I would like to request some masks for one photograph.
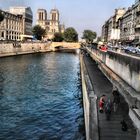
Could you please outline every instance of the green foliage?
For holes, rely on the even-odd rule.
[[[87,43],[92,43],[94,39],[95,39],[97,35],[95,31],[94,33],[92,30],[84,30],[82,39],[85,39]]]
[[[78,34],[74,28],[70,27],[66,29],[64,33],[64,40],[67,42],[77,42],[78,40]]]
[[[0,21],[1,23],[4,19],[4,13],[3,15],[1,9],[0,12]]]
[[[54,36],[53,41],[56,42],[62,42],[64,40],[63,35],[62,33],[55,33]]]
[[[42,38],[46,33],[45,29],[43,29],[40,25],[36,25],[34,26],[32,31],[34,36],[35,36],[37,40],[41,40]]]

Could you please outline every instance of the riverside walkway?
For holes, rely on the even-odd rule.
[[[99,110],[99,105],[97,109],[98,111],[97,115],[98,117],[99,137],[99,140],[136,140],[136,131],[128,115],[128,106],[126,102],[124,100],[122,96],[121,98],[121,102],[119,107],[117,111],[115,112],[112,111],[111,117],[110,121],[107,121],[104,113],[100,113]],[[87,69],[94,91],[97,96],[97,100],[99,103],[99,99],[101,95],[105,94],[107,98],[113,99],[112,98],[112,85],[110,82],[103,74],[99,69],[95,61],[93,61],[91,57],[84,55],[83,59]],[[123,119],[125,120],[128,126],[128,130],[126,131],[122,131],[121,127],[121,123],[120,123]]]

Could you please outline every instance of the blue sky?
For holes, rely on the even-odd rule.
[[[0,8],[4,9],[8,9],[11,6],[15,6],[13,5],[20,6],[29,6],[32,8],[34,15],[34,23],[35,25],[36,16],[36,12],[38,8],[43,8],[47,10],[49,13],[52,8],[56,8],[59,10],[60,14],[60,19],[61,23],[64,23],[66,27],[74,27],[80,35],[81,36],[84,29],[89,29],[97,32],[98,35],[102,34],[101,33],[101,28],[105,21],[106,20],[111,16],[113,15],[114,11],[114,9],[119,8],[132,6],[130,5],[134,4],[135,0],[0,0]]]

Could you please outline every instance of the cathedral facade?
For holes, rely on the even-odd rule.
[[[44,9],[38,9],[37,12],[37,25],[39,25],[46,30],[46,34],[45,38],[48,39],[52,39],[55,33],[63,33],[65,29],[64,25],[60,24],[59,15],[59,11],[57,9],[53,9],[51,10],[49,16],[46,10]],[[51,18],[48,18],[49,17]]]

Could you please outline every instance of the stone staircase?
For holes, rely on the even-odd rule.
[[[121,112],[123,111],[120,109],[118,109],[117,112],[112,112],[111,117],[111,118],[108,122],[106,119],[105,113],[102,114],[98,112],[99,120],[99,130],[100,140],[126,140],[124,139],[129,140],[136,140],[136,131],[133,125],[131,120],[130,119],[128,115],[125,119],[125,120],[127,124],[128,128],[128,130],[126,131],[122,131],[121,127],[121,123],[119,122],[121,122],[123,117]]]

